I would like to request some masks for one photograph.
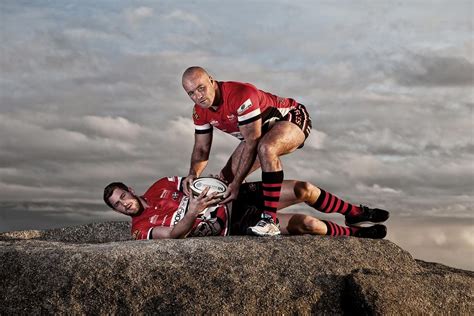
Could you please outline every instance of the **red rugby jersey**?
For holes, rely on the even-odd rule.
[[[177,224],[184,216],[187,210],[189,199],[181,190],[181,183],[182,177],[175,176],[160,179],[149,188],[142,197],[146,200],[149,206],[136,216],[132,216],[132,235],[134,239],[152,239],[151,233],[153,228],[161,226],[171,227]],[[222,206],[208,209],[205,215],[200,218],[197,218],[189,235],[190,237],[219,235],[223,236],[228,234],[228,222],[230,217],[226,206]]]
[[[199,134],[212,132],[212,128],[215,127],[242,140],[243,138],[239,130],[239,126],[247,124],[256,120],[262,118],[262,125],[278,118],[284,117],[289,111],[297,106],[297,102],[290,98],[283,98],[258,89],[250,83],[230,82],[218,82],[219,88],[221,92],[221,102],[218,106],[217,110],[210,108],[204,109],[195,103],[193,110],[193,117],[195,128],[195,132]]]

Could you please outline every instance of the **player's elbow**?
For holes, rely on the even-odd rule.
[[[187,234],[180,232],[179,232],[175,230],[171,230],[167,235],[165,238],[166,239],[185,239]]]
[[[203,161],[208,160],[210,152],[210,148],[202,147],[196,147],[193,154],[194,160],[201,161]]]

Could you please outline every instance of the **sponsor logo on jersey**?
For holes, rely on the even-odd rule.
[[[199,119],[199,115],[197,113],[195,108],[193,108],[193,118],[197,120]]]
[[[160,196],[160,199],[164,199],[168,197],[170,193],[170,191],[168,190],[163,190],[163,191]]]
[[[249,186],[249,190],[253,192],[255,192],[257,188],[255,183],[250,183]]]
[[[132,238],[136,240],[140,239],[139,238],[140,232],[139,230],[134,230],[132,233]]]
[[[177,224],[184,216],[186,212],[189,200],[190,199],[186,196],[184,196],[181,201],[171,220],[171,224],[169,225],[173,226]]]
[[[252,106],[252,103],[250,99],[248,99],[237,109],[237,113],[240,114],[241,114],[246,110]]]
[[[219,124],[220,123],[216,120],[211,120],[210,123],[212,126],[218,126]]]
[[[179,193],[177,192],[173,192],[172,197],[173,200],[177,200],[179,197]]]
[[[151,217],[150,218],[150,223],[155,224],[156,224],[156,223],[158,220],[159,215],[155,215]]]
[[[214,236],[218,236],[220,233],[222,229],[220,225],[216,219],[212,219],[214,220],[208,220],[200,222],[193,230],[190,234],[190,236],[195,237]]]
[[[235,121],[236,118],[234,114],[229,114],[231,115],[227,115],[227,119],[230,121]]]

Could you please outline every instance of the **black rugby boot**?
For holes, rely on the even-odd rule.
[[[385,210],[376,208],[373,209],[366,206],[360,205],[361,213],[355,216],[351,216],[347,215],[345,217],[345,222],[347,226],[361,226],[367,224],[380,223],[386,221],[389,217],[389,212]]]
[[[362,227],[355,232],[353,236],[363,238],[378,239],[382,239],[386,236],[387,232],[387,230],[386,226],[379,224],[368,227]]]

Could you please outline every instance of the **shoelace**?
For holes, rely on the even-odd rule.
[[[373,213],[371,209],[369,207],[362,205],[360,205],[361,213],[357,216],[355,217],[365,217],[369,219],[372,218]]]

